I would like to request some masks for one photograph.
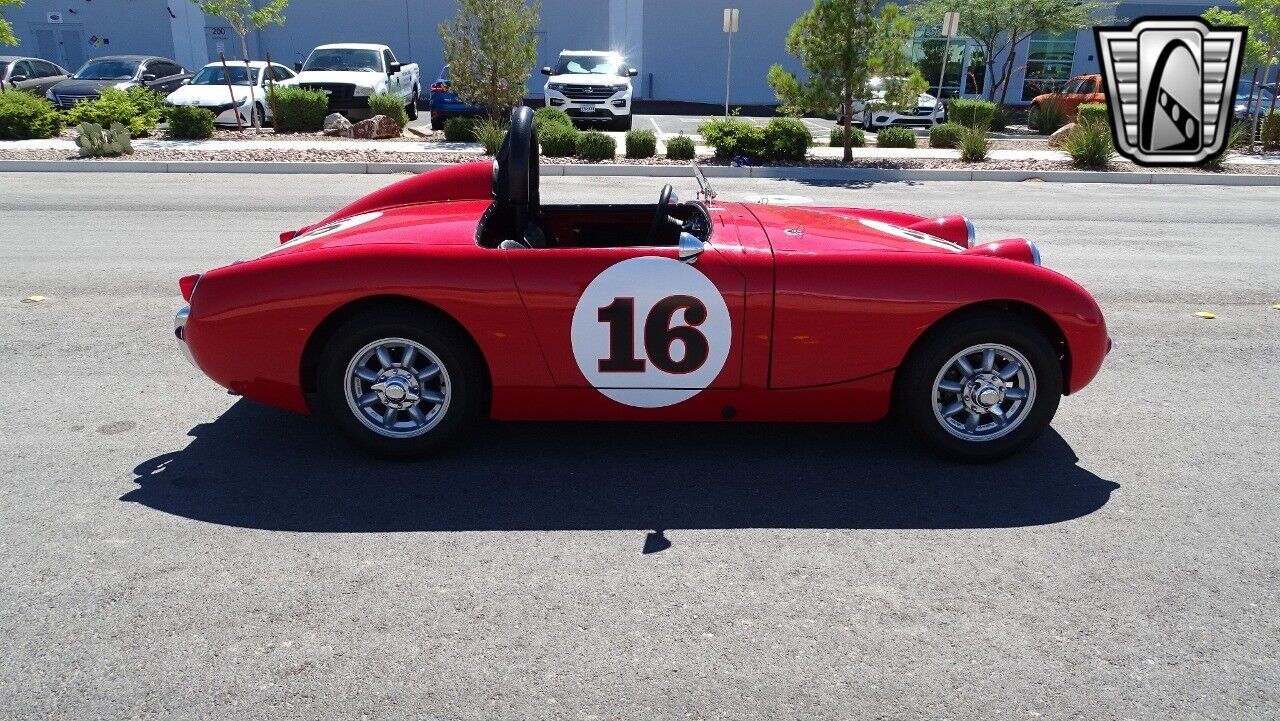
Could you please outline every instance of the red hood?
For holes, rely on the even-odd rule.
[[[878,210],[850,208],[794,207],[759,204],[743,204],[763,226],[776,252],[827,252],[880,251],[952,253],[964,250],[961,246],[907,226],[928,222],[927,218],[909,214]]]

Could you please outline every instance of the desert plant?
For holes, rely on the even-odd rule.
[[[53,137],[61,131],[64,121],[63,117],[49,101],[29,93],[15,91],[0,93],[0,140],[40,139]]]
[[[614,138],[601,132],[592,130],[580,133],[577,138],[576,151],[576,156],[581,159],[593,161],[612,160],[616,155],[616,142]]]
[[[322,130],[324,126],[324,120],[328,113],[328,97],[322,90],[288,86],[275,86],[272,92],[272,99],[274,110],[273,120],[276,132],[314,132]]]
[[[1003,105],[997,105],[992,117],[989,130],[996,131],[1003,131],[1007,128],[1009,121],[1009,110]]]
[[[580,132],[571,125],[548,124],[539,128],[539,139],[543,155],[550,157],[571,157],[577,153],[577,140]]]
[[[98,98],[76,104],[67,113],[68,121],[74,125],[90,123],[105,127],[118,123],[126,127],[133,138],[148,135],[161,118],[161,111],[147,94],[156,95],[150,91],[144,90],[140,93],[131,93],[113,88],[109,88],[101,91]]]
[[[694,159],[696,154],[695,144],[691,138],[681,134],[671,138],[666,142],[667,159],[685,161]]]
[[[1221,170],[1232,151],[1249,145],[1249,135],[1247,123],[1232,123],[1223,152],[1205,160],[1203,165],[1214,170]]]
[[[932,126],[929,131],[929,147],[939,149],[954,149],[960,147],[966,128],[956,122],[949,122]]]
[[[566,112],[558,108],[550,107],[543,107],[535,110],[534,115],[535,119],[535,123],[541,131],[552,125],[557,125],[572,128],[573,126],[572,120]]]
[[[369,96],[369,105],[372,115],[383,115],[395,121],[398,127],[402,130],[408,125],[409,120],[407,111],[403,99],[397,95],[390,93],[377,93]]]
[[[502,143],[507,129],[504,124],[490,118],[486,118],[475,124],[474,137],[483,146],[485,154],[492,156],[496,154]]]
[[[764,154],[764,130],[755,124],[732,117],[724,119],[712,119],[700,126],[699,131],[705,143],[713,148],[715,157],[725,159],[737,156],[760,157]]]
[[[959,144],[961,159],[966,162],[980,162],[987,159],[990,147],[985,128],[978,126],[970,128],[961,128]]]
[[[625,157],[633,159],[651,158],[656,155],[657,141],[656,134],[651,130],[633,130],[626,133],[625,138]]]
[[[763,130],[763,150],[766,157],[775,161],[803,161],[813,141],[812,135],[805,123],[793,118],[773,118]]]
[[[985,128],[990,127],[997,110],[996,104],[992,101],[972,99],[956,99],[949,102],[947,119],[949,123],[954,123],[966,128],[981,127]]]
[[[917,141],[915,133],[910,128],[894,127],[888,127],[880,130],[877,134],[877,146],[883,148],[913,148],[917,147]]]
[[[1060,103],[1050,99],[1034,105],[1029,112],[1028,119],[1028,126],[1040,133],[1048,135],[1066,125],[1070,119]]]
[[[1077,167],[1100,169],[1106,167],[1114,152],[1110,130],[1107,126],[1094,123],[1086,123],[1078,125],[1066,138],[1065,147]]]
[[[1080,105],[1077,110],[1076,117],[1076,123],[1080,125],[1096,125],[1104,127],[1108,127],[1108,110],[1106,105],[1102,103],[1089,103]]]
[[[851,143],[850,147],[857,147],[861,148],[866,146],[866,139],[864,131],[859,128],[850,127],[848,132],[851,137]],[[844,134],[840,125],[832,128],[830,133],[829,144],[830,147],[844,147],[845,143]]]
[[[86,122],[78,126],[79,133],[76,141],[80,157],[111,157],[133,153],[129,129],[124,125],[117,122],[112,124],[109,129],[104,130],[102,126],[96,123]]]
[[[179,139],[206,139],[212,137],[214,130],[214,113],[205,108],[194,106],[175,106],[168,109],[169,137]]]
[[[445,140],[451,142],[470,142],[475,140],[475,128],[477,122],[475,118],[467,117],[453,117],[446,120],[444,126],[444,130]]]
[[[1260,139],[1264,150],[1270,150],[1280,148],[1280,111],[1272,110],[1264,116],[1261,124]]]

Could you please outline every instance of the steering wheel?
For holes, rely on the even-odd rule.
[[[670,204],[673,193],[673,187],[669,184],[665,184],[661,191],[655,216],[650,228],[648,236],[652,245],[658,246],[667,245],[675,245],[682,227],[681,222],[670,217]],[[670,237],[667,242],[663,242],[662,235],[665,231]]]

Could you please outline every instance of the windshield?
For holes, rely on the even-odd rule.
[[[1264,87],[1256,89],[1248,87],[1241,87],[1237,89],[1236,100],[1237,103],[1248,103],[1251,89],[1254,100],[1259,98],[1258,90],[1261,89],[1261,100],[1267,103],[1271,102],[1273,96],[1273,92],[1270,88]]]
[[[309,57],[303,67],[303,71],[366,71],[381,72],[381,61],[379,53],[374,50],[352,49],[317,49]]]
[[[620,64],[617,59],[605,56],[575,55],[561,55],[553,73],[557,75],[572,74],[589,74],[620,75]]]
[[[128,80],[133,78],[139,65],[137,61],[113,60],[98,60],[89,62],[74,75],[74,79],[91,80]]]
[[[221,66],[215,66],[202,68],[190,81],[190,85],[227,85],[226,74]],[[251,77],[246,71],[245,67],[228,66],[231,85],[244,86],[257,83],[260,72],[260,68],[252,68]]]

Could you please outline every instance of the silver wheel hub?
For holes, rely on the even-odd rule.
[[[442,421],[451,401],[452,389],[450,378],[439,357],[421,343],[403,338],[387,338],[369,344],[357,351],[348,365],[345,378],[345,394],[349,409],[364,426],[381,435],[397,438],[410,438],[429,432]]]
[[[933,393],[935,418],[948,433],[963,440],[979,442],[993,440],[1011,432],[1024,421],[1035,401],[1036,383],[1034,370],[1024,356],[1013,348],[999,344],[979,344],[961,351],[945,363],[935,379]]]

